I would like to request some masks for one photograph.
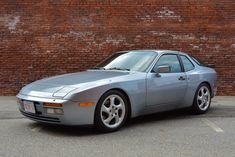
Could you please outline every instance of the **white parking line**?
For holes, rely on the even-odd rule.
[[[222,133],[220,132],[224,132],[223,129],[222,129],[214,123],[209,120],[205,118],[206,119],[202,119],[203,122],[208,126],[214,130],[214,131],[218,132]]]
[[[41,130],[43,128],[41,126],[37,126],[31,129],[32,132],[37,132]]]

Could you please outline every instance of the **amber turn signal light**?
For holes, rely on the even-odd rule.
[[[49,103],[44,103],[44,107],[62,107],[63,105],[63,104]]]
[[[93,102],[81,102],[78,104],[82,107],[87,107],[95,105],[95,103]]]

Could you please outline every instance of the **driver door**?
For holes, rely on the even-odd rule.
[[[152,71],[153,72],[148,73],[147,78],[147,95],[146,99],[147,103],[147,107],[153,106],[157,106],[161,105],[163,106],[170,105],[170,107],[174,108],[183,99],[187,88],[187,84],[186,75],[183,71],[177,54],[163,54],[159,59],[155,65]],[[170,67],[170,71],[169,71],[165,73],[159,73],[157,74],[156,72],[159,66],[166,66],[166,65]]]

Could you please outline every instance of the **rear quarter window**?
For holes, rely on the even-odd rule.
[[[184,69],[186,72],[194,69],[194,65],[193,64],[189,59],[189,58],[183,55],[180,55],[180,57],[182,61],[184,68]]]

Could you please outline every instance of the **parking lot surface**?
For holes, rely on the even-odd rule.
[[[46,157],[50,156],[75,157],[88,157],[92,156],[99,157],[109,156],[116,157],[159,157],[163,156],[172,157],[235,157],[235,97],[216,97],[213,99],[210,111],[206,114],[202,115],[192,115],[186,110],[180,110],[161,113],[140,117],[133,119],[121,130],[113,133],[103,134],[99,133],[91,127],[71,127],[44,125],[34,122],[23,117],[17,110],[14,97],[0,97],[0,157]]]

